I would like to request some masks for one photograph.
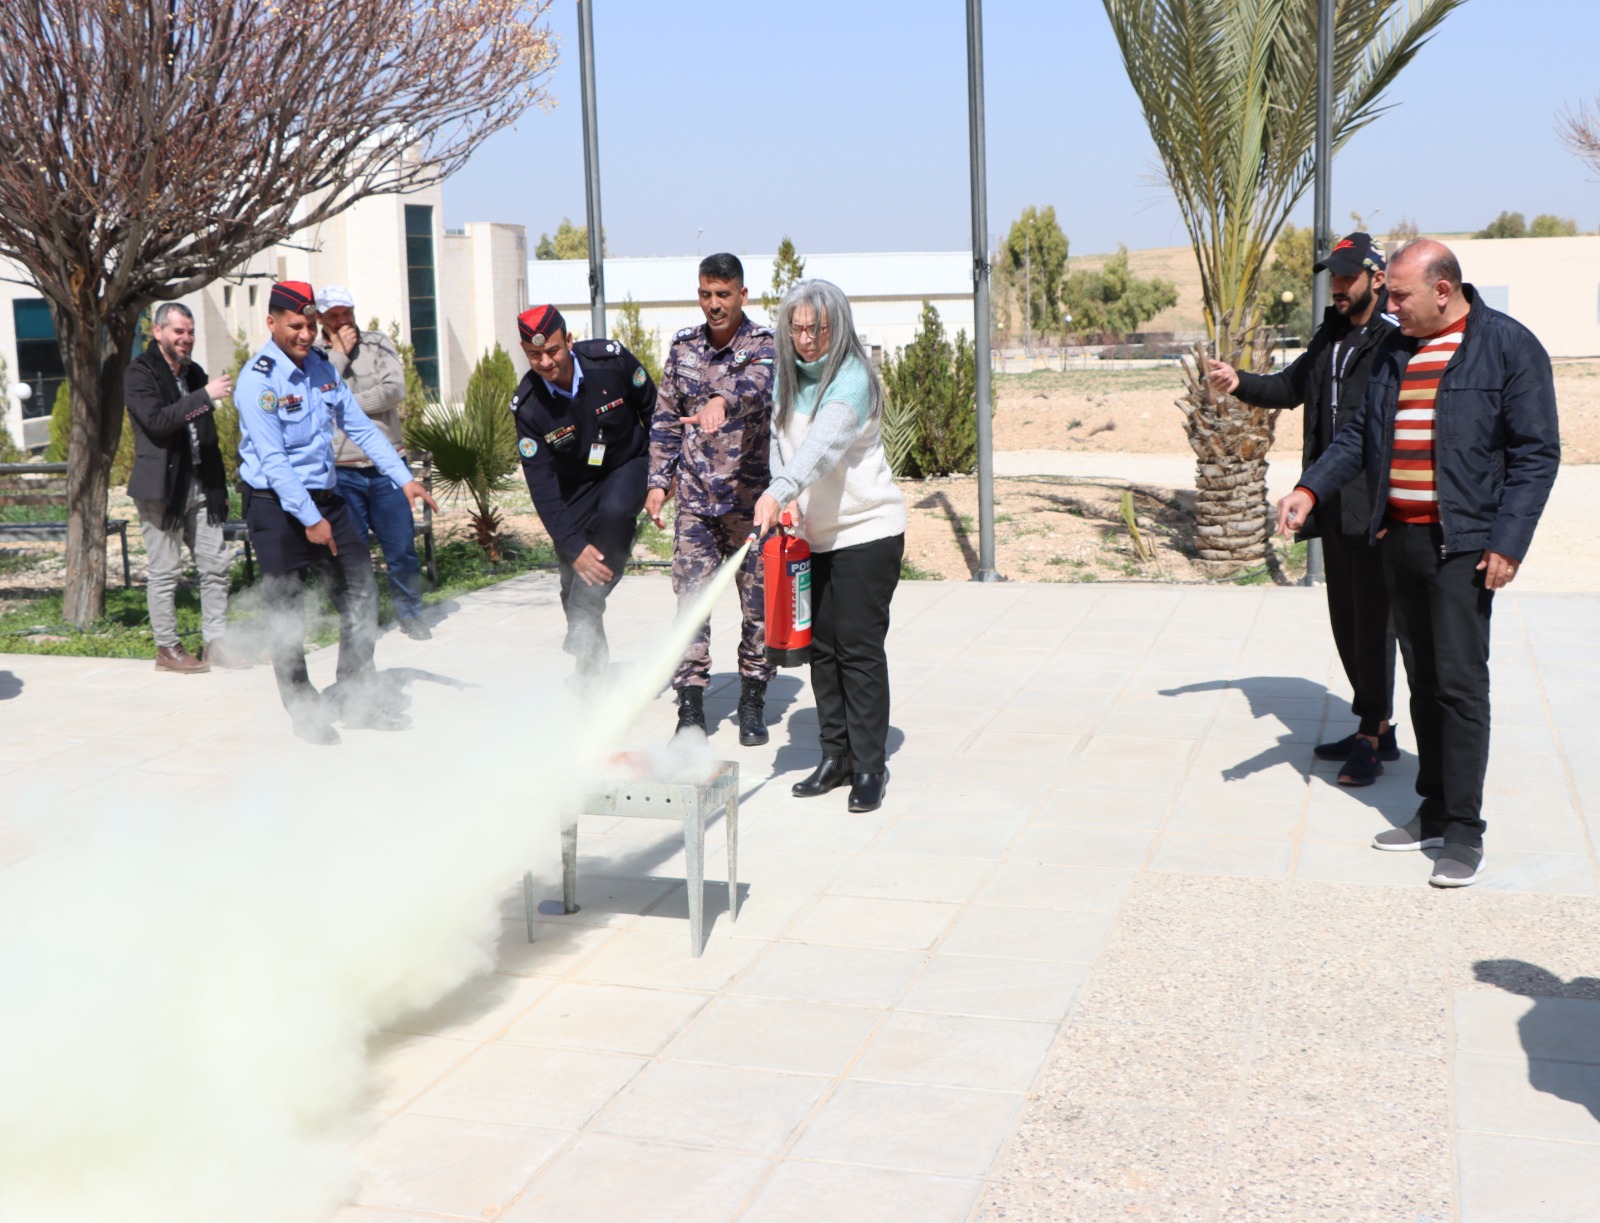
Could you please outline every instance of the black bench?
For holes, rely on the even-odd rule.
[[[0,506],[23,506],[66,510],[68,505],[67,482],[68,463],[6,463],[0,465]],[[0,542],[65,542],[68,537],[68,524],[62,521],[0,522]],[[107,517],[106,532],[119,538],[125,587],[132,585],[127,540],[128,520]]]

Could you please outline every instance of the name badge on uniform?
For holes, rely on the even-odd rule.
[[[591,445],[588,460],[588,465],[595,467],[602,466],[606,448],[605,443],[595,443]]]

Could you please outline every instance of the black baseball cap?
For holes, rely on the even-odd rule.
[[[1363,271],[1384,271],[1386,264],[1381,247],[1366,232],[1356,232],[1348,235],[1338,241],[1326,259],[1315,264],[1314,271],[1319,272],[1326,270],[1336,275],[1353,276]]]

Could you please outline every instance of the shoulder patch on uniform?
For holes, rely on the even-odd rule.
[[[679,341],[692,338],[696,333],[700,331],[700,327],[696,325],[683,328],[677,332],[674,337],[675,341]]]
[[[268,413],[276,412],[278,405],[278,397],[270,390],[264,390],[259,397],[258,405],[261,410]],[[268,361],[270,366],[271,358],[262,358]]]
[[[644,386],[648,376],[642,364],[634,372],[632,381],[635,387],[640,387]]]
[[[509,409],[513,414],[516,412],[520,399],[520,395],[513,395],[508,405]]]
[[[519,440],[518,447],[519,454],[524,458],[533,458],[537,451],[537,444],[535,440],[530,438],[523,438]]]
[[[620,352],[620,345],[613,341],[607,343],[607,351],[613,354]]]
[[[275,367],[275,360],[267,354],[261,354],[256,360],[251,367],[254,371],[269,375]]]

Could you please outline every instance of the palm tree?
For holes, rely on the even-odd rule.
[[[508,405],[518,381],[508,356],[497,343],[494,353],[485,355],[469,381],[463,404],[430,403],[424,413],[406,420],[404,428],[407,449],[431,452],[435,479],[446,496],[467,496],[471,502],[470,520],[478,542],[491,562],[500,562],[500,516],[493,499],[514,487],[518,465],[516,425]]]
[[[1102,0],[1198,260],[1211,353],[1247,369],[1267,350],[1263,313],[1256,302],[1262,272],[1279,231],[1313,179],[1318,5],[1314,0]],[[1266,457],[1273,440],[1276,415],[1212,393],[1205,379],[1204,350],[1184,362],[1186,435],[1197,457],[1199,556],[1220,577],[1263,559],[1268,535],[1265,486]],[[1380,97],[1460,0],[1337,0],[1332,137],[1335,149],[1383,112]]]

